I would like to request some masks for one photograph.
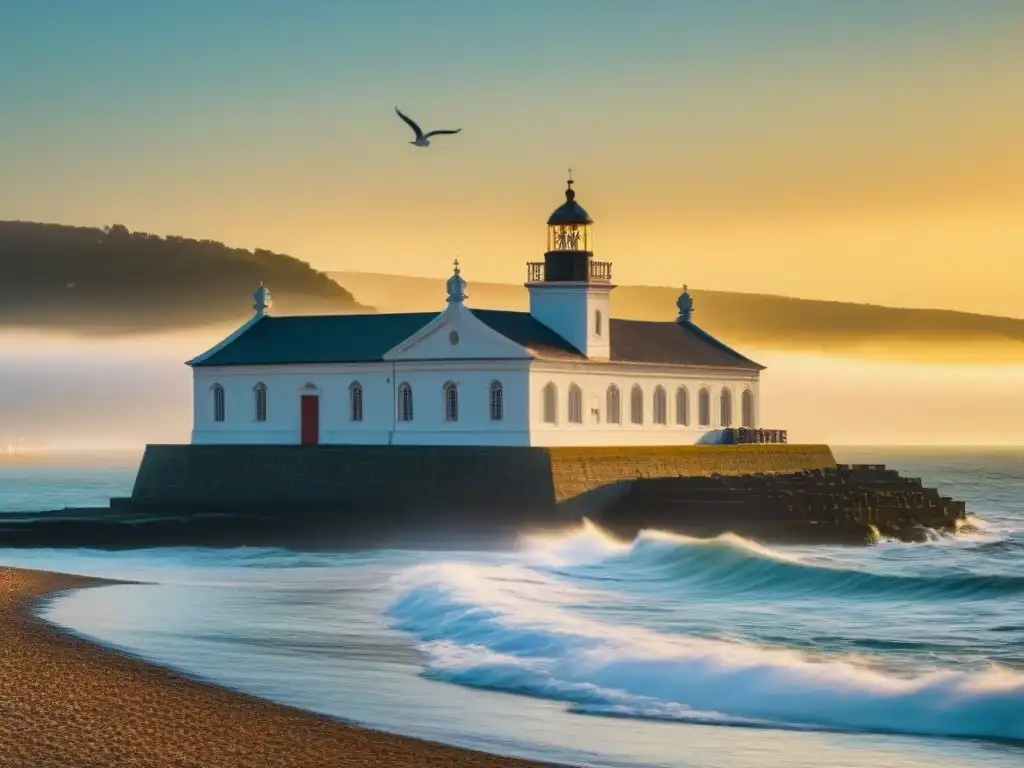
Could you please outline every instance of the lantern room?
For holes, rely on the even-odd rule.
[[[547,251],[593,252],[592,219],[583,207],[576,202],[572,179],[570,174],[565,193],[566,201],[553,212],[547,222],[548,235]]]
[[[611,282],[611,263],[593,261],[593,221],[585,209],[577,202],[570,170],[565,195],[565,202],[552,213],[547,222],[547,246],[544,262],[527,262],[528,275],[526,283],[547,282]]]

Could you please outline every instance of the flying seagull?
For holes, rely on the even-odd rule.
[[[409,142],[419,147],[426,147],[430,145],[429,139],[431,136],[447,134],[455,134],[461,131],[461,129],[451,130],[436,130],[425,133],[419,127],[413,120],[402,113],[396,106],[395,110],[399,117],[413,129],[416,135],[415,141]]]

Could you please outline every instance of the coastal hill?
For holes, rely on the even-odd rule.
[[[237,323],[251,314],[249,296],[262,281],[272,289],[276,310],[290,314],[366,311],[343,286],[294,257],[259,249],[251,251],[212,241],[132,232],[122,225],[99,228],[10,221],[0,222],[0,328],[55,330],[87,335],[163,331],[175,328]]]
[[[273,293],[275,314],[437,311],[444,307],[445,280],[359,272],[321,273],[297,258],[260,249],[251,251],[208,240],[133,232],[120,225],[101,228],[0,221],[0,330],[47,330],[82,336],[104,336],[209,328],[212,335],[225,333],[251,316],[250,294],[262,281]],[[1024,361],[1024,320],[944,310],[902,308],[699,289],[691,290],[696,306],[695,320],[709,332],[742,349],[816,353],[906,362],[999,363]],[[674,319],[679,287],[619,286],[613,297],[617,317],[665,321]],[[524,286],[473,281],[468,286],[472,306],[525,311],[529,304]]]
[[[905,362],[1000,363],[1024,361],[1024,320],[946,310],[894,308],[874,305],[711,290],[690,289],[695,303],[695,321],[714,335],[739,348],[813,353]],[[358,272],[328,272],[361,300],[382,311],[434,311],[444,304],[445,280]],[[679,287],[619,286],[613,295],[615,317],[665,321],[674,319]],[[528,308],[528,293],[522,285],[478,282],[470,278],[468,293],[471,306],[524,311]]]

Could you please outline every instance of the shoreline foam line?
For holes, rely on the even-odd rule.
[[[489,754],[366,729],[324,716],[274,703],[199,680],[83,638],[36,615],[39,603],[71,590],[126,582],[0,566],[0,765],[109,765],[162,766],[172,764],[297,768],[301,766],[439,766],[489,768],[527,768],[541,763]]]

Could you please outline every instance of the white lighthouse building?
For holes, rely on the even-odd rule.
[[[706,333],[693,323],[693,301],[684,286],[674,323],[613,319],[611,263],[594,260],[591,216],[577,203],[570,179],[563,204],[547,219],[548,240],[543,262],[528,263],[529,313],[472,308],[458,261],[447,284],[447,305],[436,313],[416,313],[278,317],[270,313],[270,294],[262,285],[254,295],[254,316],[228,338],[188,363],[193,368],[194,396],[193,444],[315,444],[513,446],[652,446],[719,442],[726,428],[759,426],[759,373],[764,368]]]

